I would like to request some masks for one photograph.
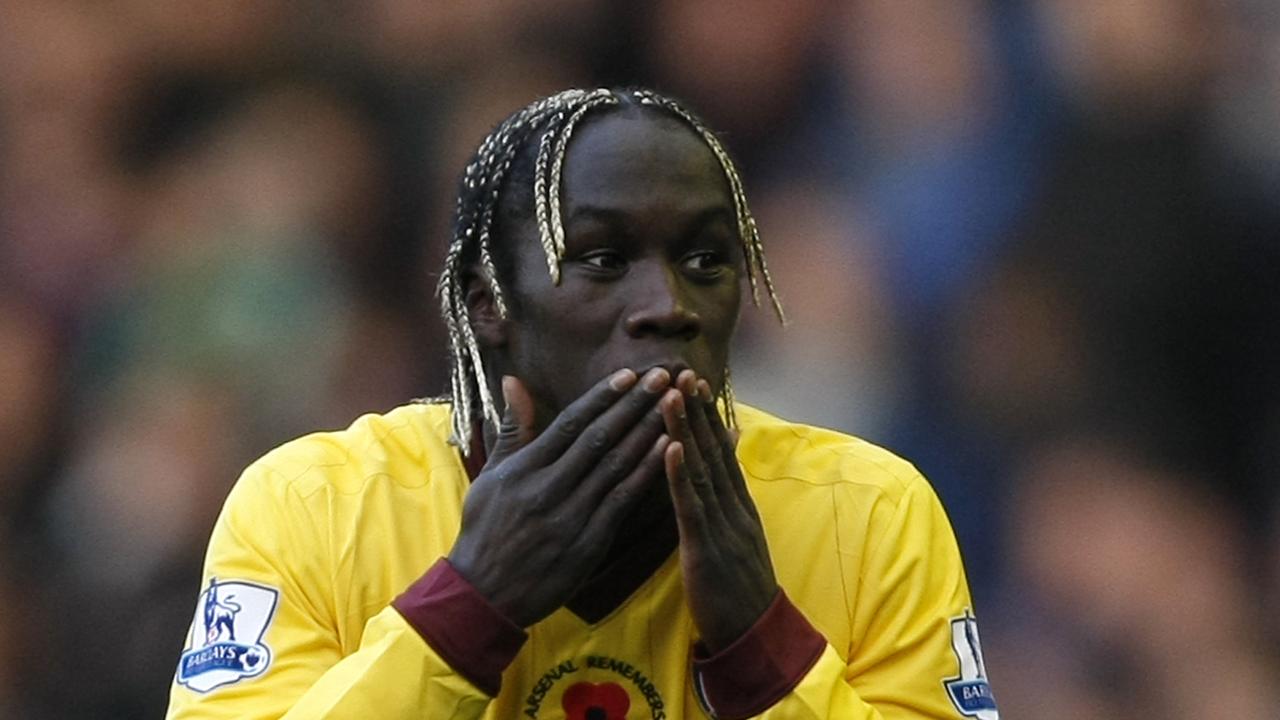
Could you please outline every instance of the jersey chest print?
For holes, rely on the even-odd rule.
[[[605,655],[587,655],[566,660],[546,669],[526,694],[522,706],[523,715],[530,719],[563,717],[567,720],[623,720],[639,718],[650,720],[664,720],[667,716],[666,705],[653,680],[642,670],[623,660]]]

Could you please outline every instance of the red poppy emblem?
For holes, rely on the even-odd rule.
[[[586,682],[579,682],[569,687],[563,695],[562,704],[567,720],[625,720],[631,701],[625,690],[617,684],[609,682],[598,684]]]

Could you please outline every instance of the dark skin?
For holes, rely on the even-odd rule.
[[[727,182],[713,154],[689,127],[632,107],[591,119],[577,130],[565,161],[563,200],[566,247],[560,286],[552,285],[533,218],[509,224],[505,247],[515,252],[514,276],[508,280],[511,314],[500,318],[485,282],[472,281],[466,298],[476,331],[506,405],[501,429],[486,440],[488,459],[467,496],[461,530],[449,560],[497,609],[521,626],[530,626],[569,602],[579,587],[606,561],[616,536],[644,543],[644,534],[626,531],[673,510],[679,532],[681,566],[690,610],[703,641],[713,653],[735,641],[757,620],[778,592],[760,521],[734,454],[734,444],[715,407],[740,309],[744,263]]]

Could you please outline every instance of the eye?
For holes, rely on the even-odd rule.
[[[627,261],[625,257],[617,251],[606,249],[599,249],[582,254],[577,258],[577,262],[596,272],[607,273],[616,273],[626,268]]]
[[[711,251],[699,251],[687,254],[682,260],[682,266],[687,270],[698,275],[706,277],[716,277],[728,268],[728,260],[722,253]]]

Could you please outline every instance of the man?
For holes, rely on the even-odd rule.
[[[454,362],[451,401],[417,404],[361,419],[346,431],[313,435],[286,445],[251,466],[231,494],[210,542],[204,592],[237,604],[234,639],[195,620],[175,678],[169,717],[590,718],[996,718],[959,555],[946,517],[926,481],[907,463],[852,437],[780,420],[732,401],[727,361],[745,276],[754,294],[761,285],[781,313],[735,167],[713,134],[678,104],[648,91],[568,91],[537,102],[509,117],[483,143],[462,179],[456,228],[440,287]]]

